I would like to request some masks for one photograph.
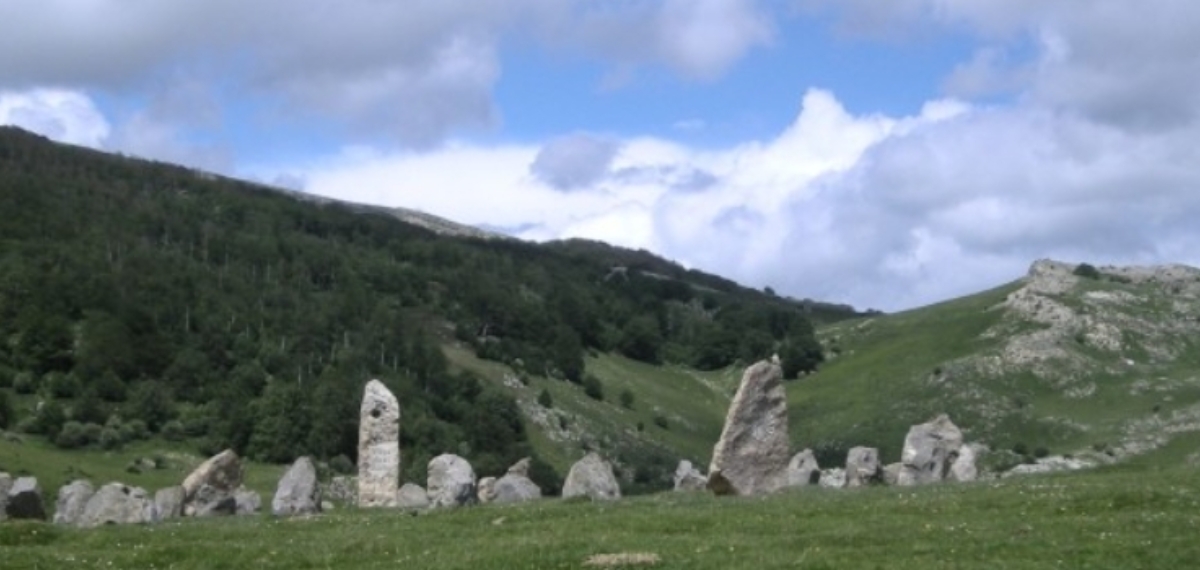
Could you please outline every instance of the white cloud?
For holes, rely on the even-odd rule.
[[[14,125],[61,142],[96,147],[108,136],[110,129],[108,122],[86,95],[75,91],[58,89],[35,89],[26,91],[0,91],[0,124]]]

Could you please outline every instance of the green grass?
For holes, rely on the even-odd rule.
[[[392,511],[337,511],[312,519],[284,520],[267,517],[188,521],[151,526],[111,527],[89,530],[61,529],[42,524],[0,524],[0,546],[4,568],[311,568],[437,568],[441,569],[580,568],[589,556],[607,553],[650,553],[658,557],[656,568],[721,569],[731,568],[894,569],[1189,568],[1200,554],[1200,472],[1182,466],[1167,470],[1132,465],[1117,469],[961,485],[843,491],[808,489],[766,498],[735,499],[696,495],[663,494],[601,504],[549,500],[520,506],[488,506],[414,516]]]

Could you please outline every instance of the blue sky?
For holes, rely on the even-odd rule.
[[[14,123],[64,141],[202,168],[347,200],[413,208],[535,240],[584,237],[649,249],[682,262],[786,294],[894,310],[970,293],[1018,277],[1033,260],[1045,257],[1096,263],[1200,263],[1200,159],[1200,4],[1177,0],[1093,0],[1084,11],[1075,0],[533,0],[280,0],[242,1],[11,0],[0,5],[0,123]]]

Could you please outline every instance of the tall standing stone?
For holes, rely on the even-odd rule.
[[[275,494],[272,501],[272,511],[275,516],[282,516],[315,513],[321,511],[321,493],[315,466],[309,457],[305,456],[297,459],[280,480]]]
[[[396,505],[399,482],[400,461],[399,432],[400,408],[394,395],[379,380],[371,380],[366,385],[360,411],[360,424],[358,458],[358,489],[357,498],[359,507],[392,507]]]
[[[871,485],[882,481],[882,475],[877,448],[863,447],[854,447],[849,450],[846,463],[846,486],[850,488]]]
[[[912,426],[905,439],[901,460],[902,466],[896,483],[901,486],[908,486],[944,481],[951,466],[957,458],[963,442],[962,434],[958,427],[953,424],[947,415],[942,414],[929,422]]]
[[[721,437],[715,446],[708,476],[708,488],[717,494],[755,495],[777,491],[786,485],[789,454],[788,415],[786,397],[780,365],[771,361],[761,361],[745,370],[738,390],[728,411]]]

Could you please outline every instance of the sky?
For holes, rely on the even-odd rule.
[[[4,0],[0,5],[0,124],[14,124],[61,141],[191,166],[348,201],[412,208],[535,241],[579,237],[653,251],[680,263],[790,295],[894,312],[976,292],[1019,278],[1037,258],[1104,264],[1200,263],[1200,2],[1187,0],[367,0]]]

